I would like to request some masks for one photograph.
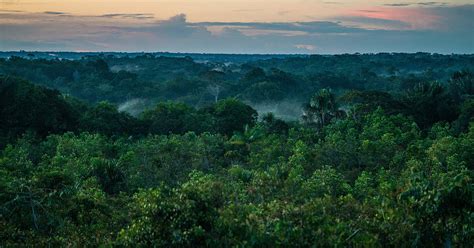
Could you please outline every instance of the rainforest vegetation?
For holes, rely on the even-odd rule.
[[[191,56],[173,57],[139,54],[134,56],[94,54],[77,59],[49,59],[11,56],[0,60],[0,246],[18,246],[219,247],[308,247],[312,246],[327,247],[471,247],[474,239],[474,55],[404,54],[372,54],[295,56],[231,61],[198,61]]]

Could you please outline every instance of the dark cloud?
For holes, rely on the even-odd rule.
[[[125,29],[127,30],[137,32],[147,32],[152,34],[156,34],[161,39],[176,39],[185,38],[190,36],[194,33],[210,33],[203,27],[199,27],[199,25],[193,25],[192,23],[188,23],[185,14],[179,14],[172,17],[167,20],[158,21],[149,25],[141,26],[136,26]]]
[[[411,3],[390,3],[388,4],[384,4],[384,6],[399,7],[409,6],[413,4]]]
[[[434,15],[438,16],[439,18],[437,25],[438,29],[446,30],[451,32],[466,33],[468,38],[471,40],[472,44],[474,44],[474,4],[469,5],[465,5],[449,7],[434,7],[430,8],[430,12]],[[474,45],[471,46],[474,47]]]
[[[445,2],[421,2],[417,3],[418,5],[427,6],[437,6],[446,5],[449,3]]]
[[[338,33],[349,33],[358,31],[358,29],[353,28],[344,26],[337,22],[327,21],[315,21],[311,22],[275,22],[271,23],[261,22],[203,22],[190,24],[193,26],[198,27],[220,26],[224,26],[241,30],[255,29],[259,30],[276,31],[296,31],[303,32],[308,34],[312,34],[319,33],[317,34]]]
[[[64,12],[49,11],[44,11],[46,12],[42,12],[45,14],[52,15],[64,15],[69,14]]]
[[[448,3],[446,2],[436,2],[432,1],[430,2],[416,2],[398,3],[392,3],[384,4],[384,6],[397,7],[402,7],[418,5],[419,6],[441,6],[448,5]]]
[[[53,18],[45,18],[49,14],[39,13],[22,14],[0,13],[0,17],[13,20],[18,19],[18,23],[0,24],[0,50],[82,50],[105,51],[156,51],[189,52],[242,53],[337,53],[370,52],[409,52],[474,53],[473,22],[473,5],[466,6],[432,7],[422,9],[439,18],[433,28],[425,30],[406,29],[410,24],[401,21],[361,17],[340,17],[330,21],[292,22],[201,22],[195,23],[189,22],[184,14],[177,15],[166,20],[158,21],[143,20],[132,17],[125,17],[121,14],[111,14],[102,17],[64,16],[58,15]],[[367,25],[372,25],[389,28],[367,29]],[[25,24],[24,20],[30,20]]]
[[[153,14],[145,13],[136,13],[128,14],[118,13],[114,13],[112,14],[107,14],[101,15],[98,17],[115,18],[121,18],[140,19],[153,19],[154,17],[154,15]]]

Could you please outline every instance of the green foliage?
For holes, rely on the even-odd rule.
[[[447,79],[444,71],[432,71],[424,76],[395,77],[407,67],[401,63],[406,57],[396,54],[383,54],[373,57],[364,55],[312,56],[308,58],[260,61],[259,66],[239,65],[242,71],[194,63],[190,58],[159,58],[149,55],[126,58],[105,57],[68,61],[28,60],[16,58],[0,61],[0,71],[35,79],[44,85],[65,87],[64,92],[79,87],[75,95],[83,95],[94,99],[113,98],[136,86],[139,94],[155,94],[163,85],[167,90],[158,94],[159,103],[137,117],[121,112],[115,103],[89,104],[10,76],[0,77],[0,246],[23,246],[216,247],[376,247],[439,246],[470,247],[474,238],[473,200],[474,130],[472,93],[469,87],[473,76],[468,72],[460,72]],[[305,94],[310,100],[306,110],[309,123],[287,122],[270,113],[257,120],[257,110],[229,95],[238,95],[251,102],[272,101]],[[179,102],[160,102],[166,99],[203,99],[198,108]],[[321,63],[337,64],[334,74],[321,71]],[[425,83],[434,75],[442,76],[449,84]],[[314,75],[296,76],[285,72],[280,68],[291,68],[293,72]],[[427,63],[413,58],[414,66],[421,68]],[[343,88],[357,89],[337,98]],[[147,84],[148,80],[165,81],[165,85]],[[379,80],[391,80],[392,85],[382,87]],[[217,91],[209,92],[208,84],[217,85]],[[439,55],[449,68],[458,68]],[[312,98],[300,89],[317,92]],[[362,90],[366,87],[396,92]],[[333,87],[336,91],[318,88],[322,86]],[[348,116],[341,114],[339,106],[348,112]],[[411,89],[399,95],[400,89]]]
[[[451,93],[456,101],[461,101],[471,97],[474,95],[474,76],[472,72],[465,70],[463,71],[455,72],[452,76],[450,80],[448,81],[449,85],[449,89]]]
[[[254,109],[247,105],[235,99],[229,98],[218,102],[214,105],[210,111],[215,118],[215,131],[219,133],[230,135],[237,131],[243,131],[245,127],[250,127],[254,125],[256,121],[257,117],[257,113]]]
[[[315,125],[321,129],[329,123],[333,119],[340,116],[344,115],[343,111],[339,111],[336,101],[335,96],[330,89],[320,89],[316,94],[312,96],[309,102],[304,106],[304,110],[303,119],[306,123]]]
[[[193,131],[199,133],[210,129],[210,127],[206,127],[205,122],[212,118],[212,116],[208,116],[204,114],[199,113],[194,109],[182,103],[176,103],[168,102],[166,103],[159,103],[155,108],[147,110],[142,113],[141,119],[142,119],[149,124],[148,133],[159,134],[166,134],[171,133],[178,134],[182,134],[189,131]]]
[[[80,127],[81,131],[98,132],[110,136],[115,135],[130,134],[134,134],[139,132],[139,125],[138,121],[133,118],[128,114],[119,112],[115,106],[107,102],[101,102],[87,111],[83,115],[81,119],[81,125]]]
[[[469,126],[470,122],[474,121],[474,99],[469,99],[464,102],[461,106],[459,117],[453,123],[453,131],[457,134],[461,133],[462,132],[466,132]]]
[[[321,169],[316,170],[312,176],[307,180],[303,186],[303,196],[310,198],[319,198],[328,195],[335,197],[345,194],[350,191],[350,186],[344,181],[342,177],[335,169],[328,167],[324,167]]]
[[[58,91],[46,89],[30,84],[27,82],[13,77],[5,76],[1,76],[0,81],[0,147],[3,147],[6,143],[14,141],[18,136],[27,131],[32,131],[43,137],[51,133],[57,133],[76,129],[78,124],[77,112],[67,104]]]
[[[388,114],[396,114],[401,113],[404,109],[403,104],[398,100],[393,97],[390,93],[378,91],[353,91],[348,92],[341,96],[339,100],[345,105],[351,106],[349,115],[355,119],[359,119],[363,116],[375,110],[380,107]]]
[[[181,247],[184,246],[208,246],[212,244],[219,244],[212,237],[212,233],[215,221],[218,216],[218,209],[223,203],[224,196],[222,190],[222,183],[212,176],[197,172],[192,172],[189,176],[189,180],[176,189],[169,191],[159,189],[141,192],[135,195],[133,205],[136,216],[128,227],[120,232],[118,242],[126,245],[165,246]]]
[[[278,84],[265,81],[254,84],[245,90],[244,95],[246,99],[250,99],[255,102],[268,102],[275,101],[275,102],[279,101],[283,99],[285,95],[285,92]]]
[[[380,109],[364,117],[361,123],[348,119],[332,123],[325,127],[321,139],[309,143],[304,129],[292,129],[288,135],[262,132],[258,137],[251,132],[231,137],[206,133],[199,135],[193,134],[151,136],[137,140],[114,139],[98,134],[75,134],[52,135],[42,142],[26,137],[2,150],[0,161],[0,216],[1,236],[4,243],[12,245],[45,244],[63,245],[174,246],[247,246],[334,245],[338,246],[363,245],[372,246],[412,244],[438,246],[447,243],[462,246],[468,245],[474,234],[471,227],[473,199],[472,175],[474,126],[458,137],[450,136],[449,129],[441,126],[434,127],[431,136],[423,137],[413,123],[400,116],[387,116]]]
[[[421,128],[425,128],[429,127],[435,123],[441,121],[453,121],[456,117],[457,110],[455,105],[453,99],[449,98],[444,87],[438,83],[428,83],[424,82],[416,85],[410,90],[402,100],[406,106],[406,113],[414,118],[417,123]]]

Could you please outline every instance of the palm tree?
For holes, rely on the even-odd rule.
[[[309,102],[304,106],[303,113],[303,120],[308,123],[313,124],[317,124],[320,129],[329,123],[332,118],[337,117],[342,114],[338,110],[336,101],[335,96],[330,89],[321,89],[315,94],[311,98]]]

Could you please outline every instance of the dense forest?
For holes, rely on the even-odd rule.
[[[18,246],[223,247],[313,247],[471,247],[474,237],[474,55],[404,54],[373,54],[292,56],[259,59],[240,57],[199,61],[191,55],[183,57],[148,54],[125,55],[93,54],[76,59],[23,57],[0,58],[0,246]]]
[[[367,91],[382,91],[396,95],[412,89],[416,84],[436,82],[446,85],[454,73],[463,71],[474,72],[474,55],[443,55],[422,53],[410,54],[370,54],[318,55],[257,60],[252,56],[242,57],[229,55],[201,61],[203,55],[192,55],[185,57],[168,57],[150,54],[121,55],[101,54],[83,56],[82,59],[72,60],[59,57],[52,59],[34,59],[42,55],[33,53],[22,57],[14,56],[7,58],[0,58],[0,74],[20,77],[39,85],[58,90],[65,95],[69,95],[93,103],[108,101],[118,106],[120,110],[136,116],[145,109],[153,107],[157,102],[170,101],[182,102],[197,108],[205,107],[221,99],[235,97],[248,104],[261,113],[272,112],[277,116],[286,120],[299,120],[301,115],[301,107],[314,93],[323,88],[330,88],[338,96],[350,90]]]

